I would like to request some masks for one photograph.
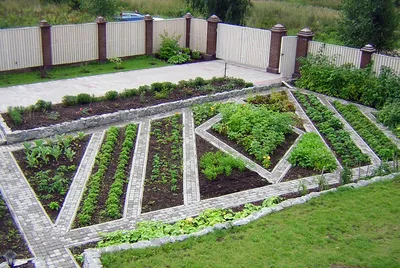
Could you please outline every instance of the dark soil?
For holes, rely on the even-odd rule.
[[[281,195],[280,197],[286,200],[287,199],[296,198],[301,196],[302,195],[298,192],[294,192],[289,194]],[[312,188],[308,189],[308,193],[315,192],[319,192],[320,190],[320,189],[316,187],[317,188]],[[328,189],[336,188],[342,185],[339,183],[336,184],[330,185],[329,184]]]
[[[163,209],[180,205],[183,205],[183,184],[182,161],[182,156],[178,159],[172,159],[172,142],[158,143],[155,135],[151,133],[149,147],[149,151],[143,195],[142,204],[142,213]],[[161,175],[165,175],[168,174],[170,166],[175,165],[179,168],[177,184],[177,189],[172,191],[171,184],[169,175],[165,183],[160,177],[155,180],[151,178],[153,172],[154,164],[153,166],[154,157],[157,153],[161,158],[168,162],[167,166],[161,166]],[[152,132],[156,129],[160,129],[165,136],[166,137],[170,136],[172,128],[171,124],[167,124],[165,119],[161,119],[154,122],[161,122],[161,126],[155,126],[153,121],[151,129]],[[178,122],[182,128],[182,115]],[[182,129],[180,132],[181,136],[180,138],[182,141]]]
[[[112,101],[108,100],[70,107],[65,107],[61,104],[54,104],[50,112],[55,112],[59,113],[59,118],[54,120],[47,118],[46,113],[40,112],[25,112],[23,115],[23,122],[19,125],[15,125],[8,113],[1,114],[9,127],[13,130],[24,130],[48,126],[56,124],[80,119],[86,117],[116,112],[120,110],[125,110],[141,108],[174,101],[186,99],[197,96],[211,94],[222,90],[217,89],[213,91],[203,91],[196,89],[185,88],[174,90],[166,99],[156,99],[153,94],[147,93],[144,98],[137,96],[127,99],[118,98],[118,99]],[[78,112],[82,109],[92,110],[84,114]],[[216,83],[212,86],[220,86],[221,83]],[[126,88],[130,88],[128,84]],[[238,87],[233,89],[240,89]]]
[[[289,149],[298,137],[298,134],[297,134],[293,132],[288,134],[285,137],[285,141],[276,148],[271,155],[271,163],[269,167],[267,169],[268,171],[272,171],[277,164]],[[216,137],[234,149],[248,158],[261,166],[263,166],[263,164],[259,161],[252,155],[251,155],[246,151],[244,147],[229,139],[225,136],[215,131],[211,128],[209,132]]]
[[[316,175],[320,175],[320,173],[312,169],[305,168],[297,166],[293,166],[295,167],[291,167],[290,169],[282,180],[281,182],[284,182],[298,179],[312,176]]]
[[[1,195],[0,196],[0,254],[3,255],[9,250],[13,251],[17,254],[17,258],[20,259],[31,258],[32,254],[30,253],[28,248],[15,223]],[[4,260],[4,259],[0,259],[1,263]]]
[[[256,188],[271,184],[267,180],[263,178],[255,172],[246,169],[243,173],[237,169],[233,169],[230,176],[222,175],[218,175],[215,180],[208,180],[203,173],[199,169],[199,179],[200,191],[201,199],[204,199],[216,197],[245,190]],[[197,159],[199,164],[202,155],[208,152],[215,152],[219,151],[218,149],[200,137],[196,135]]]
[[[115,149],[111,158],[112,159],[101,183],[96,210],[91,220],[91,224],[97,224],[113,220],[115,219],[108,218],[105,212],[106,208],[106,203],[108,195],[110,188],[114,181],[114,177],[118,164],[118,159],[122,148],[123,142],[125,138],[125,133],[126,127],[121,127],[123,128],[119,128],[119,132],[118,139],[116,144]],[[129,179],[127,179],[124,184],[123,194],[120,202],[121,212],[124,208],[125,201],[127,185],[128,185]],[[133,148],[128,162],[129,164],[125,170],[125,174],[126,178],[129,178],[134,150],[136,148]],[[78,225],[78,219],[75,219],[74,226],[83,227]],[[97,171],[98,167],[97,166],[93,169],[91,174],[93,174]]]
[[[71,162],[63,156],[61,156],[58,162],[52,158],[48,164],[41,167],[35,168],[30,168],[26,162],[24,150],[15,151],[13,154],[17,162],[31,186],[35,192],[37,197],[41,202],[46,211],[50,218],[54,221],[56,220],[61,209],[65,198],[67,194],[62,195],[55,192],[51,193],[54,197],[48,200],[42,197],[50,193],[40,190],[38,184],[31,177],[35,175],[37,172],[42,171],[50,170],[50,176],[54,176],[56,172],[57,168],[63,165],[68,166],[75,165],[77,170],[64,173],[65,177],[70,179],[69,184],[70,185],[75,175],[90,139],[91,135],[87,135],[81,140],[76,140],[71,143],[71,147],[76,153],[72,162]],[[53,210],[49,208],[49,204],[54,201],[60,203],[60,208],[57,210]]]

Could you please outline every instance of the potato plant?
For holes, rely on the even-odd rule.
[[[243,171],[246,169],[244,161],[240,159],[235,158],[225,153],[219,151],[215,153],[211,152],[206,153],[201,157],[199,165],[201,169],[201,172],[205,175],[208,180],[216,179],[218,175],[224,174],[229,177],[233,169],[240,169],[238,170]]]

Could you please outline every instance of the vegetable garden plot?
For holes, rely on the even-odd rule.
[[[205,199],[224,195],[241,191],[265,186],[270,184],[267,180],[263,178],[255,172],[248,170],[245,166],[244,162],[224,153],[197,135],[196,137],[197,157],[199,165],[199,182],[201,199]]]
[[[363,115],[355,105],[344,105],[337,101],[333,102],[334,106],[349,123],[360,135],[371,148],[381,159],[385,161],[389,160],[398,159],[400,152],[396,145],[380,130],[366,117]]]
[[[122,217],[122,212],[124,205],[126,189],[129,181],[129,177],[137,132],[137,125],[130,124],[122,128],[112,127],[108,129],[100,150],[97,155],[91,175],[87,183],[83,198],[75,222],[75,227],[81,227],[113,220]]]
[[[183,140],[182,131],[183,127],[181,114],[175,114],[175,115],[151,122],[151,128],[149,150],[142,204],[142,213],[175,206],[182,205],[183,201]]]
[[[25,142],[23,150],[12,152],[17,162],[31,186],[35,192],[38,199],[42,204],[50,218],[55,221],[62,207],[63,203],[73,179],[75,175],[90,139],[90,135],[85,135],[82,133],[75,137],[69,135],[61,136],[57,136],[56,140],[49,139],[43,140],[37,140],[32,143]]]
[[[345,166],[352,168],[365,165],[370,164],[370,160],[368,156],[362,153],[361,151],[351,139],[349,133],[343,129],[343,125],[338,118],[335,117],[333,112],[332,112],[318,100],[318,98],[313,95],[302,94],[296,90],[295,96],[305,111],[308,116],[327,142],[335,154],[340,163]]]

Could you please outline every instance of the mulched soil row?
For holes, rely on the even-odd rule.
[[[208,180],[203,173],[199,169],[199,182],[201,199],[204,199],[216,197],[241,191],[260,187],[270,185],[270,183],[255,172],[246,169],[243,173],[237,169],[233,169],[230,176],[222,175],[218,175],[215,180]],[[218,149],[200,137],[196,135],[197,159],[199,164],[201,156],[208,152],[216,152],[220,150]]]
[[[27,246],[16,225],[1,195],[0,196],[0,252],[3,256],[8,250],[14,251],[17,255],[17,259],[29,258],[33,257],[29,251]],[[1,259],[0,262],[3,262],[4,259]]]
[[[320,175],[320,173],[312,169],[309,169],[297,166],[293,166],[295,167],[291,167],[284,177],[281,181],[282,182],[284,182],[298,179],[303,178],[309,177],[311,176]]]
[[[168,142],[164,144],[158,143],[155,135],[151,133],[149,144],[148,156],[146,172],[144,189],[143,191],[142,206],[141,212],[144,213],[176,206],[183,205],[183,175],[182,158],[176,160],[172,159],[171,148],[172,142]],[[181,168],[178,176],[177,187],[176,191],[171,191],[171,183],[162,183],[160,180],[152,181],[151,177],[152,173],[154,156],[158,153],[162,159],[164,155],[168,160],[170,165],[176,165]],[[165,118],[154,122],[163,122],[159,128],[152,125],[151,130],[160,129],[164,133],[171,133],[172,127],[171,125],[166,127]],[[182,115],[178,122],[182,127]],[[161,169],[161,174],[170,171]],[[181,131],[181,139],[182,137],[182,129]]]
[[[165,99],[156,99],[153,94],[146,93],[144,99],[139,96],[135,96],[128,99],[119,99],[112,101],[108,100],[70,107],[65,107],[61,104],[56,104],[52,106],[51,112],[58,112],[60,116],[58,119],[53,120],[46,117],[46,113],[40,112],[25,112],[23,116],[23,121],[20,125],[16,126],[7,112],[1,114],[8,126],[13,130],[24,130],[53,125],[55,124],[77,120],[81,118],[115,112],[122,110],[136,109],[146,107],[153,106],[158,104],[171,102],[190,98],[203,95],[208,95],[217,92],[204,91],[188,88],[183,89],[178,89],[174,91]],[[83,109],[87,108],[87,109],[91,108],[91,112],[86,114],[78,114],[78,110]],[[215,87],[224,84],[216,82]],[[130,88],[128,84],[126,88]]]
[[[113,220],[113,219],[108,218],[104,212],[106,209],[106,203],[108,195],[110,188],[114,181],[114,177],[118,162],[119,155],[121,151],[123,142],[125,138],[125,133],[126,127],[118,128],[119,132],[117,143],[115,149],[111,158],[112,159],[110,163],[106,173],[101,183],[100,191],[96,208],[96,211],[93,215],[91,222],[91,224],[97,224]],[[132,164],[132,160],[134,152],[134,148],[133,148],[128,162],[129,164],[125,171],[125,175],[127,179],[124,184],[123,194],[121,198],[120,206],[123,211],[125,200],[126,194],[126,190],[129,180],[129,176]],[[79,227],[78,221],[79,220],[75,219],[74,226]],[[97,168],[94,168],[91,174],[94,174],[97,170]],[[82,202],[80,206],[81,209]]]
[[[288,134],[285,137],[285,141],[276,148],[271,155],[271,165],[266,169],[271,172],[274,168],[289,149],[293,144],[299,135],[293,132]],[[211,128],[208,132],[216,137],[240,153],[256,163],[261,166],[263,166],[263,164],[259,161],[252,155],[249,154],[242,145],[238,144],[235,142],[229,139],[225,136],[217,132]]]
[[[42,171],[51,170],[50,176],[54,176],[56,172],[57,168],[63,165],[68,166],[75,165],[77,169],[71,172],[65,172],[65,177],[70,179],[68,188],[69,187],[75,175],[90,139],[92,135],[87,135],[80,141],[76,141],[72,142],[71,147],[76,153],[72,163],[64,157],[60,157],[58,162],[53,159],[50,160],[49,164],[43,166],[39,168],[30,168],[26,162],[24,150],[20,150],[13,152],[14,157],[34,191],[38,199],[39,199],[50,218],[54,221],[56,220],[61,209],[65,198],[67,194],[63,195],[55,193],[51,193],[55,197],[47,200],[39,197],[45,195],[49,193],[39,190],[39,186],[35,181],[31,179],[31,176],[34,176],[37,172]],[[60,208],[57,210],[53,210],[49,208],[49,204],[53,201],[57,201],[60,205]]]

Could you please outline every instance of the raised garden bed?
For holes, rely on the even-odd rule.
[[[265,186],[271,184],[264,178],[263,178],[255,172],[251,171],[246,168],[243,172],[238,169],[232,169],[231,173],[230,175],[220,174],[216,178],[211,180],[206,178],[205,174],[202,172],[199,166],[199,179],[200,193],[201,199],[211,198],[246,190],[260,187]],[[216,152],[221,151],[200,137],[196,135],[197,160],[200,164],[201,157],[205,154],[209,152]]]
[[[28,143],[24,143],[24,149],[13,152],[14,157],[37,196],[50,218],[55,221],[63,205],[64,200],[75,175],[90,139],[90,135],[85,135],[82,133],[78,136],[74,137],[69,135],[65,136],[58,136],[56,140],[47,139],[45,140],[36,140],[34,144]]]
[[[124,207],[126,190],[129,181],[129,177],[137,132],[137,125],[131,124],[121,128],[111,127],[108,129],[100,150],[97,154],[95,164],[85,190],[84,197],[82,201],[74,224],[76,228],[117,219],[122,217],[122,212]]]
[[[17,259],[31,258],[32,256],[26,244],[15,223],[10,212],[9,211],[0,193],[0,251],[3,255],[9,250],[14,251],[17,255]]]
[[[142,213],[148,212],[160,209],[181,205],[183,204],[183,153],[182,114],[175,114],[174,116],[168,117],[158,120],[152,122],[148,157],[145,182],[143,194],[142,207]]]

